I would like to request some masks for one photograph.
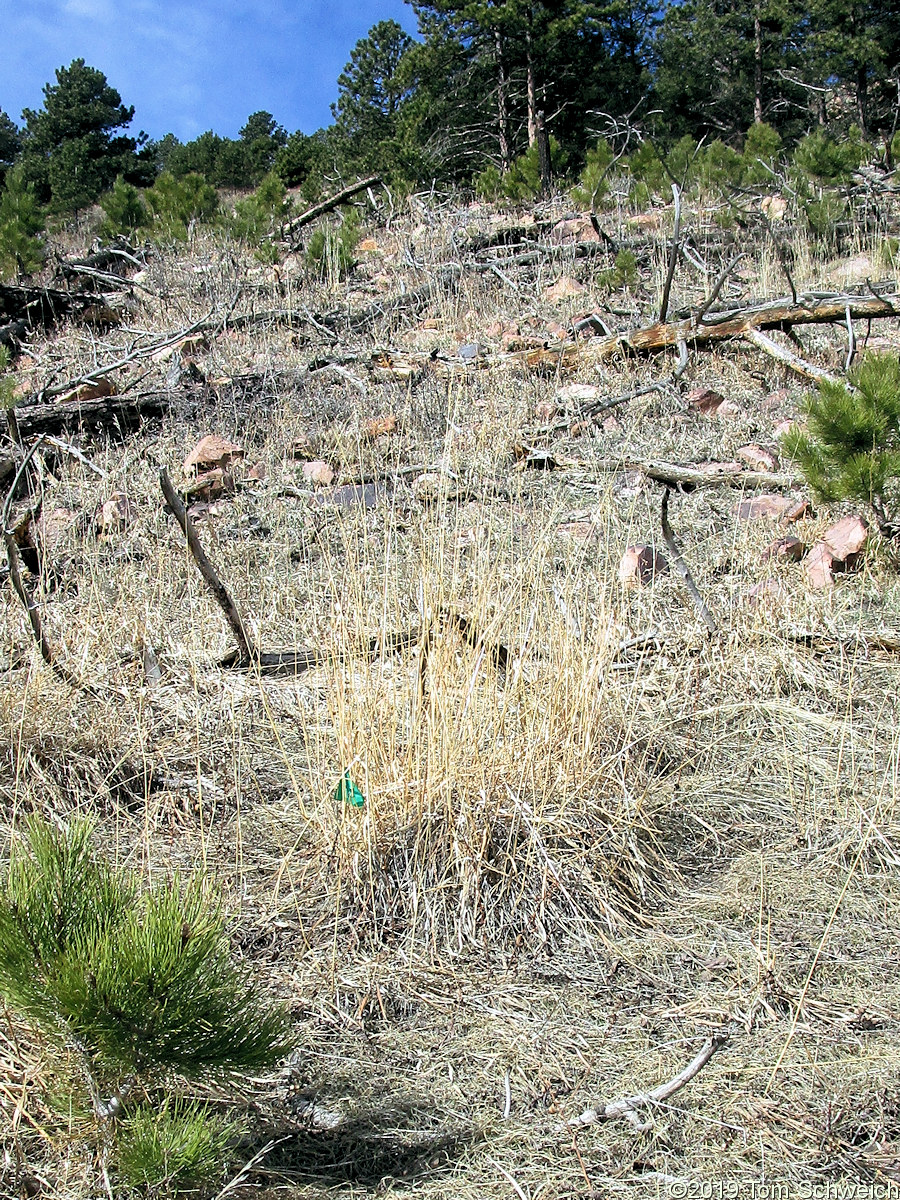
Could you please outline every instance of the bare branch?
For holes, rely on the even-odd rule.
[[[638,1109],[652,1106],[666,1100],[687,1085],[705,1066],[717,1050],[725,1044],[727,1039],[721,1034],[708,1038],[694,1059],[679,1073],[671,1079],[648,1092],[641,1093],[589,1109],[577,1117],[566,1122],[566,1127],[577,1129],[600,1122],[620,1118],[632,1119]]]

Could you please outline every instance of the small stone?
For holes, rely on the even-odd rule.
[[[834,560],[848,569],[853,567],[857,562],[868,538],[868,528],[864,520],[855,514],[842,519],[827,529],[822,540],[830,551]]]
[[[690,409],[703,415],[715,415],[726,401],[722,394],[712,389],[700,387],[693,389],[688,393],[687,402]]]
[[[334,507],[346,509],[352,509],[358,507],[368,510],[374,507],[384,492],[374,484],[348,485],[340,487],[329,493],[317,493],[313,498],[313,503],[319,507]]]
[[[580,383],[572,383],[560,387],[556,393],[557,399],[563,403],[576,402],[586,402],[595,400],[603,394],[603,389],[596,385]]]
[[[220,468],[216,468],[198,475],[196,479],[190,482],[184,489],[185,496],[193,501],[210,501],[225,495],[232,495],[235,490],[235,483],[233,474]]]
[[[834,558],[830,549],[825,543],[820,541],[811,550],[805,561],[805,572],[810,586],[816,590],[822,590],[833,586],[833,572]]]
[[[389,435],[397,431],[398,427],[398,420],[395,414],[386,414],[386,415],[372,419],[366,422],[363,429],[363,433],[366,439],[373,441],[381,436]]]
[[[245,451],[241,446],[230,442],[214,434],[203,437],[184,461],[183,467],[185,476],[195,475],[212,469],[223,469],[244,458]]]
[[[793,498],[779,495],[772,495],[764,494],[745,499],[739,502],[736,509],[736,514],[739,520],[750,520],[762,518],[777,519],[783,518],[787,512],[791,510],[796,503]]]
[[[563,275],[552,285],[544,290],[544,299],[555,302],[582,295],[586,291],[585,286],[571,276]]]
[[[641,544],[628,547],[621,559],[618,575],[619,583],[627,587],[645,586],[653,581],[657,574],[668,573],[668,564],[663,555],[648,545]]]
[[[806,544],[800,539],[790,534],[774,540],[763,552],[761,557],[764,561],[772,559],[796,562],[802,558],[806,550]]]
[[[764,215],[771,221],[778,222],[784,219],[787,207],[786,199],[778,195],[769,195],[762,198],[759,206]]]
[[[98,513],[96,523],[98,532],[104,534],[124,531],[131,522],[133,515],[132,506],[126,493],[117,491],[103,502]]]
[[[737,449],[737,457],[755,470],[773,472],[777,469],[777,461],[774,455],[756,444],[749,444]]]
[[[335,474],[332,468],[325,462],[321,460],[303,462],[302,472],[304,479],[318,486],[328,486],[333,482]]]
[[[81,402],[108,397],[116,394],[116,388],[113,382],[106,377],[96,381],[83,384],[70,391],[59,396],[56,403]]]

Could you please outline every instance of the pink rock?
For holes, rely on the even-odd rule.
[[[778,559],[779,560],[797,562],[803,557],[806,547],[802,540],[792,535],[787,535],[773,541],[762,554],[762,560]]]
[[[663,555],[646,544],[640,544],[627,548],[621,560],[617,579],[622,585],[631,587],[642,586],[652,582],[657,574],[662,574],[668,572],[668,564]]]
[[[762,518],[777,519],[782,518],[795,507],[796,501],[792,498],[774,494],[763,494],[739,501],[736,510],[737,517],[741,520],[749,520]]]
[[[793,523],[812,515],[812,509],[808,500],[800,500],[793,503],[791,507],[785,512],[782,519],[787,524]]]
[[[580,215],[577,217],[558,221],[551,230],[549,236],[551,241],[557,244],[571,244],[587,242],[600,242],[600,236],[594,228],[589,215]]]
[[[247,471],[246,479],[259,482],[265,480],[268,472],[264,462],[260,461],[255,464]]]
[[[304,462],[302,469],[303,477],[308,481],[318,486],[329,486],[333,481],[335,476],[333,470],[326,462],[319,460]]]
[[[737,417],[743,415],[743,410],[741,406],[734,402],[727,399],[717,407],[712,415],[719,419],[729,417]]]
[[[602,422],[601,427],[605,433],[617,433],[622,431],[623,426],[619,419],[612,415],[607,417]]]
[[[133,514],[132,507],[127,495],[123,492],[117,491],[110,496],[101,506],[97,516],[97,528],[99,532],[104,533],[120,532],[126,529],[132,518]]]
[[[584,293],[585,286],[570,276],[564,275],[544,291],[544,298],[551,301],[557,301],[578,296]]]
[[[749,444],[738,449],[737,457],[755,470],[773,472],[777,467],[777,461],[774,455],[756,444]]]
[[[715,390],[699,387],[688,393],[687,400],[689,408],[704,415],[714,415],[726,401],[724,396]]]
[[[207,435],[199,441],[193,450],[184,461],[184,474],[188,476],[219,468],[223,469],[244,457],[245,452],[243,448],[216,435]]]
[[[807,579],[811,587],[817,590],[825,589],[833,585],[833,569],[834,559],[831,551],[825,543],[820,541],[812,548],[804,563]]]
[[[207,502],[226,495],[233,495],[235,491],[235,482],[233,474],[220,468],[201,473],[185,487],[184,494],[190,500]]]
[[[866,543],[868,536],[868,528],[864,520],[855,514],[842,519],[827,529],[822,540],[832,554],[834,560],[849,568],[855,565]]]

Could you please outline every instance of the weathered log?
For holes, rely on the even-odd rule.
[[[334,209],[368,188],[381,185],[382,181],[379,176],[371,176],[345,188],[339,192],[302,213],[287,224],[280,235],[280,240],[290,240],[297,231],[317,218]]]
[[[544,358],[552,356],[573,367],[586,362],[601,362],[620,354],[647,354],[662,351],[684,342],[690,347],[702,347],[718,341],[745,336],[750,330],[780,330],[785,332],[797,325],[841,323],[849,319],[886,318],[900,316],[900,295],[893,280],[890,291],[880,295],[873,291],[842,294],[801,294],[796,304],[789,298],[706,315],[701,322],[694,315],[678,321],[662,322],[625,331],[606,338],[539,351],[518,351],[505,356],[509,360],[517,359],[528,362],[539,354]]]
[[[128,396],[113,395],[94,399],[18,405],[14,411],[20,436],[29,437],[39,434],[58,434],[74,429],[132,430],[139,427],[145,420],[159,418],[167,412],[172,398],[170,392],[149,392]]]

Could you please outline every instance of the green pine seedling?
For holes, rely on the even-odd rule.
[[[291,1047],[287,1012],[262,1000],[248,973],[232,960],[219,902],[202,880],[182,884],[178,879],[145,891],[91,850],[92,823],[78,819],[62,830],[35,816],[28,821],[24,845],[14,845],[6,875],[0,884],[0,997],[61,1049],[76,1050],[99,1127],[109,1130],[112,1117],[122,1126],[124,1142],[139,1158],[157,1135],[160,1146],[182,1146],[189,1160],[195,1145],[198,1163],[221,1157],[221,1140],[211,1116],[174,1105],[163,1123],[143,1131],[138,1112],[129,1126],[127,1096],[145,1094],[148,1087],[171,1089],[175,1078],[226,1077],[273,1066]],[[179,1131],[179,1112],[186,1127]]]
[[[820,382],[818,393],[807,398],[808,432],[793,430],[782,440],[786,452],[798,462],[816,496],[825,501],[857,500],[870,505],[882,534],[895,538],[900,531],[896,518],[900,489],[900,362],[894,354],[868,354],[860,365],[849,373],[850,387],[840,382]]]

